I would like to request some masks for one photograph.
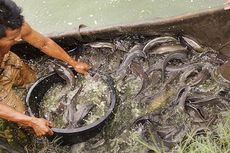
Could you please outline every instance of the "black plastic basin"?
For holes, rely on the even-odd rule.
[[[92,123],[85,126],[80,127],[72,129],[52,128],[53,132],[54,130],[54,135],[50,137],[47,138],[50,140],[54,140],[52,139],[57,138],[61,139],[57,142],[62,144],[63,145],[69,145],[85,141],[93,137],[99,133],[107,120],[113,115],[113,111],[115,107],[116,101],[116,92],[113,81],[111,77],[107,75],[99,73],[102,79],[107,85],[109,87],[110,105],[107,111],[104,116]],[[59,76],[55,73],[51,73],[46,76],[42,77],[35,82],[31,87],[28,92],[26,99],[26,102],[28,106],[28,110],[30,115],[35,115],[33,116],[39,117],[39,108],[42,101],[43,97],[48,90],[55,84],[57,83],[64,82],[64,80]]]

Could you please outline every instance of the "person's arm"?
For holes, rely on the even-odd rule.
[[[34,30],[30,27],[28,23],[24,22],[22,28],[22,39],[29,43],[33,46],[39,49],[46,54],[54,58],[60,59],[61,60],[67,63],[73,67],[76,71],[83,74],[87,74],[90,67],[88,64],[82,62],[76,61],[69,56],[61,47],[52,40],[50,38],[46,37],[38,32]]]
[[[224,8],[225,10],[229,10],[230,8],[230,0],[226,0],[225,4],[226,6]]]
[[[52,135],[53,133],[52,129],[51,131],[52,123],[42,118],[31,117],[17,111],[16,110],[0,101],[0,118],[20,124],[25,125],[23,126],[28,126],[32,128],[37,136]]]

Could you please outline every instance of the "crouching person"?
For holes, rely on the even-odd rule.
[[[60,46],[50,39],[44,36],[30,27],[30,25],[26,22],[21,14],[21,10],[13,1],[9,0],[0,0],[0,65],[1,63],[0,70],[0,118],[13,122],[32,128],[36,135],[39,137],[53,134],[52,127],[52,123],[46,119],[33,117],[25,115],[25,111],[26,109],[24,103],[17,96],[12,89],[13,86],[25,86],[33,82],[36,78],[35,72],[27,65],[16,55],[10,51],[11,46],[18,41],[23,40],[27,42],[33,46],[37,48],[46,54],[52,57],[63,61],[67,63],[73,67],[76,71],[83,74],[87,74],[89,69],[90,68],[88,64],[82,62],[76,61],[69,56]]]

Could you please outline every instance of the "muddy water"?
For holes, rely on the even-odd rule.
[[[23,13],[27,21],[36,29],[41,32],[46,34],[54,32],[71,31],[80,24],[85,24],[91,27],[110,25],[125,23],[135,22],[145,20],[151,20],[173,16],[186,13],[193,12],[216,7],[223,7],[224,0],[140,0],[90,0],[86,1],[78,0],[39,0],[13,0],[23,8]]]

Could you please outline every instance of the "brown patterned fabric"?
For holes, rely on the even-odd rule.
[[[35,81],[36,77],[35,72],[26,64],[15,54],[11,52],[9,52],[9,53],[5,55],[2,64],[1,62],[0,73],[1,71],[0,80],[0,101],[1,101],[21,112],[25,112],[25,108],[24,104],[20,99],[14,92],[12,89],[13,86],[24,86]]]

